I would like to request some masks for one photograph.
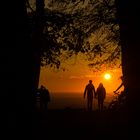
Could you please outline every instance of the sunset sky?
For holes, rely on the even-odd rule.
[[[118,87],[121,82],[121,81],[119,78],[122,74],[121,68],[109,70],[110,69],[104,71],[98,72],[100,71],[95,72],[87,66],[87,62],[82,59],[82,57],[74,57],[70,59],[69,60],[68,62],[62,63],[62,67],[66,67],[66,71],[58,70],[53,69],[46,66],[41,68],[40,81],[39,86],[42,84],[48,88],[51,92],[83,92],[86,84],[87,84],[90,79],[92,80],[94,85],[96,89],[98,85],[101,81],[103,83],[107,91],[108,92],[112,92]],[[109,73],[111,76],[109,80],[105,79],[104,75],[105,73]]]

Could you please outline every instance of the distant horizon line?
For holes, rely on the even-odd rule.
[[[50,91],[50,93],[84,93],[84,91]],[[114,93],[112,92],[106,92],[109,93]]]
[[[85,91],[51,91],[49,92],[56,93],[81,93]]]

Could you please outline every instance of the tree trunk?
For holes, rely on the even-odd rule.
[[[35,31],[33,31],[32,45],[33,49],[33,55],[34,65],[33,63],[34,70],[33,68],[34,76],[34,86],[37,90],[38,87],[40,74],[41,60],[41,53],[42,39],[44,24],[44,9],[45,3],[44,5],[44,0],[36,0],[36,10],[35,25]]]
[[[140,46],[140,40],[139,33],[140,25],[138,12],[139,10],[139,5],[137,1],[123,0],[116,0],[117,12],[118,17],[119,21],[120,29],[120,35],[122,51],[122,67],[124,78],[124,82],[126,89],[126,90],[128,93],[128,109],[130,114],[128,115],[133,116],[135,116],[136,117],[140,109],[139,110],[140,100],[139,102],[140,96],[140,81],[139,83],[140,77],[140,54],[139,50]]]
[[[36,26],[35,35],[33,39],[31,39],[30,34],[30,29],[29,24],[26,7],[26,0],[17,0],[16,3],[17,8],[16,11],[16,38],[15,42],[16,42],[15,46],[10,46],[9,49],[9,53],[7,59],[7,63],[9,64],[10,70],[10,74],[8,74],[7,78],[10,85],[11,86],[7,88],[7,92],[8,94],[10,99],[15,99],[9,103],[13,104],[15,100],[15,106],[11,106],[12,110],[10,114],[14,111],[13,116],[16,116],[15,120],[15,124],[14,124],[16,128],[19,128],[20,132],[21,135],[28,136],[26,135],[31,134],[32,126],[32,122],[34,121],[35,113],[35,91],[38,86],[40,70],[41,56],[40,50],[41,44],[41,39],[43,27],[42,19],[44,12],[44,3],[38,6],[38,2],[44,2],[44,0],[37,0],[37,4],[36,13],[37,13],[36,20]],[[10,122],[14,121],[12,120],[11,119],[11,114],[10,117]]]

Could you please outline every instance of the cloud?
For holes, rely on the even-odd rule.
[[[69,79],[83,79],[85,77],[83,76],[70,76]]]
[[[79,76],[70,76],[69,79],[81,79],[90,78],[94,78],[96,76],[92,75],[83,75]]]
[[[96,76],[93,75],[85,75],[85,78],[92,78]]]

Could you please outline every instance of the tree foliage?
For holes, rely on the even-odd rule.
[[[48,0],[46,4],[45,11],[45,16],[43,17],[44,27],[42,35],[42,40],[41,55],[42,65],[48,65],[53,66],[59,68],[61,65],[61,61],[67,59],[75,54],[78,54],[80,51],[86,55],[89,62],[89,66],[98,68],[105,64],[111,65],[109,66],[120,65],[120,57],[119,34],[119,29],[118,22],[116,16],[116,11],[115,4],[114,0],[85,0],[87,1],[81,0]],[[35,17],[36,13],[33,4],[28,5],[29,11],[30,23],[32,28],[31,37],[34,32],[33,31],[35,27]]]

